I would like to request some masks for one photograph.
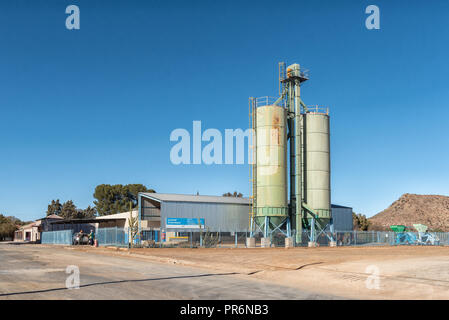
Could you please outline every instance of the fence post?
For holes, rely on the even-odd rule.
[[[358,231],[354,230],[354,240],[356,246],[357,244],[357,232]]]
[[[237,248],[238,244],[238,242],[237,244],[238,238],[237,231],[235,231],[235,248]]]

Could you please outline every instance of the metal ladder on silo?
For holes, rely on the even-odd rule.
[[[251,97],[249,100],[249,126],[252,130],[251,131],[251,136],[248,141],[249,145],[249,149],[252,155],[251,159],[248,159],[249,167],[250,194],[249,197],[250,202],[249,223],[250,237],[252,237],[254,231],[255,225],[254,227],[255,219],[254,221],[255,211],[254,213],[256,202],[256,161],[255,138],[255,109],[255,98]]]

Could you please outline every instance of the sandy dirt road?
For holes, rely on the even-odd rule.
[[[398,247],[351,247],[289,248],[225,249],[221,248],[201,249],[176,249],[172,248],[162,249],[131,249],[131,255],[142,257],[154,261],[191,267],[200,267],[219,272],[237,272],[265,282],[338,297],[352,299],[449,299],[449,246],[400,246]],[[111,255],[111,250],[99,248],[77,248],[77,250],[94,250],[99,254]],[[129,254],[129,252],[116,251],[115,254]]]
[[[159,299],[333,299],[332,295],[316,294],[298,289],[258,280],[250,276],[195,267],[171,265],[132,255],[117,255],[102,249],[78,250],[55,246],[27,245],[12,245],[0,244],[0,299]],[[80,289],[67,289],[65,284],[68,276],[65,269],[70,265],[77,265],[80,271]]]
[[[419,247],[413,246],[391,247],[285,248],[228,249],[220,248],[202,249],[187,249],[165,248],[120,250],[109,248],[43,246],[39,245],[0,245],[0,299],[215,299],[409,299],[449,299],[449,247]],[[66,277],[65,268],[70,264],[79,265],[81,274],[81,290],[66,290],[64,285]]]

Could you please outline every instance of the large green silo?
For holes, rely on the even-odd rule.
[[[288,217],[287,188],[287,149],[286,110],[284,107],[273,105],[267,105],[256,108],[256,199],[255,222],[263,229],[265,222],[265,217],[269,216],[270,223],[276,226],[282,223]]]
[[[309,112],[304,115],[303,120],[303,126],[305,134],[304,158],[305,172],[304,182],[305,186],[305,201],[310,208],[314,209],[321,221],[327,224],[331,218],[330,180],[330,146],[329,123],[329,114],[322,112]]]

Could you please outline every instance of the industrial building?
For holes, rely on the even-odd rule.
[[[250,210],[251,201],[247,198],[216,196],[154,193],[138,193],[140,225],[143,230],[148,228],[162,230],[166,232],[177,232],[197,230],[196,226],[190,228],[185,225],[180,225],[179,228],[167,226],[167,219],[200,219],[204,219],[204,228],[214,232],[218,231],[225,232],[245,232],[250,231]],[[332,214],[336,231],[348,231],[352,230],[352,208],[336,205],[332,205]],[[112,217],[111,215],[104,218]]]
[[[330,246],[337,245],[333,236],[334,223],[331,212],[330,167],[330,140],[329,109],[317,106],[308,106],[302,101],[300,93],[302,84],[309,80],[308,72],[295,63],[288,66],[283,61],[279,65],[279,97],[250,98],[250,121],[254,135],[251,146],[253,161],[250,180],[252,184],[251,205],[251,235],[248,239],[248,247],[255,246],[254,233],[258,227],[263,233],[262,246],[270,247],[274,232],[283,232],[286,238],[285,246],[294,246],[294,242],[303,243],[303,229],[308,233],[308,246],[316,246],[316,240],[321,235],[328,237]],[[296,230],[295,240],[292,237],[292,229]]]
[[[246,247],[256,247],[256,234],[263,233],[261,243],[262,247],[270,247],[272,239],[281,232],[285,237],[285,247],[303,244],[305,235],[309,246],[316,246],[319,237],[327,237],[330,246],[336,246],[334,230],[347,231],[352,230],[352,208],[331,205],[330,127],[329,108],[306,105],[301,98],[300,92],[303,83],[309,80],[308,72],[296,63],[287,66],[283,61],[279,65],[279,97],[249,98],[250,125],[253,130],[249,142],[252,160],[250,174],[251,193],[248,199],[231,197],[146,193],[138,193],[139,229],[158,228],[163,232],[179,232],[189,229],[205,229],[224,232],[249,231]]]
[[[66,220],[57,216],[49,216],[24,227],[16,233],[15,239],[21,241],[25,240],[38,242],[41,238],[41,232],[60,232],[70,230],[73,234],[80,231],[89,232],[92,228],[99,236],[108,230],[114,234],[123,233],[123,241],[128,242],[129,219],[131,215],[139,218],[140,240],[169,241],[174,238],[185,236],[191,232],[198,233],[201,227],[202,231],[219,232],[223,235],[227,234],[244,233],[248,235],[251,231],[251,202],[249,198],[199,195],[152,193],[138,193],[138,210],[86,219],[76,219]],[[353,230],[352,219],[352,208],[336,205],[331,205],[335,231],[349,231]],[[105,245],[103,238],[100,245]]]
[[[232,232],[236,231],[240,232],[247,231],[249,227],[249,221],[250,203],[247,198],[216,196],[173,194],[151,193],[139,193],[138,197],[139,207],[139,213],[141,228],[158,228],[169,231],[182,231],[188,229],[185,225],[181,225],[177,228],[167,226],[167,219],[205,219],[204,227],[212,231]]]
[[[213,232],[246,232],[248,235],[246,247],[256,247],[256,236],[262,234],[261,247],[270,247],[274,237],[278,237],[280,233],[284,235],[286,247],[304,244],[304,234],[309,246],[316,246],[319,238],[326,237],[329,246],[336,246],[335,231],[352,231],[352,208],[331,204],[330,127],[329,108],[306,105],[301,98],[300,91],[303,83],[309,80],[308,72],[295,63],[288,66],[283,62],[279,65],[279,97],[250,98],[249,110],[252,133],[248,143],[252,158],[250,173],[251,194],[249,198],[196,195],[153,193],[139,193],[137,197],[138,203],[137,211],[141,240],[145,239],[144,232],[152,233],[151,240],[158,240],[154,232],[161,235],[163,241],[168,234],[175,235],[188,231],[207,230]],[[97,228],[113,227],[126,229],[128,213],[99,217],[90,222],[95,223]],[[62,225],[67,222],[55,222]]]

